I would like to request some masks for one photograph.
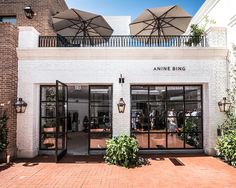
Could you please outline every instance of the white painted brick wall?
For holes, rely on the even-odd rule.
[[[166,60],[162,59],[158,60],[110,60],[106,59],[102,60],[66,60],[19,60],[19,91],[18,96],[22,97],[28,104],[26,113],[18,115],[18,119],[17,142],[20,156],[28,157],[36,154],[38,149],[39,113],[39,84],[53,84],[57,79],[65,83],[103,84],[113,84],[113,137],[123,133],[130,134],[130,85],[135,84],[203,84],[204,120],[204,148],[207,153],[212,153],[215,145],[217,124],[222,120],[223,114],[219,112],[217,102],[225,95],[226,85],[226,64],[224,60]],[[158,66],[186,66],[186,72],[157,72],[153,71],[153,67]],[[127,105],[124,114],[119,114],[117,108],[117,103],[122,96]],[[118,82],[118,78],[121,73],[125,79],[125,83],[122,87]],[[29,155],[28,151],[32,153]]]

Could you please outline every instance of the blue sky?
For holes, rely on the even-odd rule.
[[[176,5],[176,4],[183,8],[186,12],[193,16],[201,6],[204,2],[206,0],[66,0],[67,4],[70,8],[74,8],[99,14],[106,16],[117,16],[121,15],[125,16],[129,15],[132,16],[132,20],[136,18],[139,14],[143,12],[144,9],[148,8],[152,8],[171,5]]]

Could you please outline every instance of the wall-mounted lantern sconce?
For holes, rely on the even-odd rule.
[[[34,15],[34,11],[32,10],[31,6],[25,6],[24,11],[25,15],[28,19],[32,19]]]
[[[119,83],[122,84],[124,83],[124,77],[123,79],[122,74],[120,74]]]
[[[124,113],[126,104],[125,103],[123,99],[124,98],[120,98],[120,100],[118,104],[117,105],[119,113]]]
[[[15,104],[14,105],[16,112],[17,113],[24,113],[26,109],[27,105],[28,104],[21,99],[23,98],[18,98]]]
[[[231,103],[227,101],[226,97],[222,97],[224,98],[219,102],[218,101],[218,105],[220,112],[228,112],[230,110],[231,104]]]

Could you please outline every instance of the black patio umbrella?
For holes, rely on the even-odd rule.
[[[69,9],[65,11],[60,13],[59,13],[52,17],[54,30],[61,36],[68,37],[72,38],[72,41],[76,39],[76,40],[80,39],[82,44],[88,44],[93,45],[97,43],[107,41],[113,32],[113,30],[103,17],[100,15],[95,14],[75,9]]]
[[[178,6],[174,5],[175,6],[171,6],[156,8],[147,9],[133,21],[130,25],[130,30],[132,35],[135,36],[149,36],[150,39],[152,35],[153,36],[170,36],[179,35],[183,34],[186,30],[192,17],[183,10]]]

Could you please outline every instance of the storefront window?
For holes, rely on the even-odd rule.
[[[112,137],[112,86],[91,86],[89,87],[90,97],[89,104],[89,108],[90,136],[90,149],[105,149],[106,147],[106,141]]]
[[[189,148],[202,148],[202,142],[203,138],[202,133],[202,86],[131,86],[131,134],[137,138],[140,148],[145,149],[175,149],[182,148],[180,149]]]

